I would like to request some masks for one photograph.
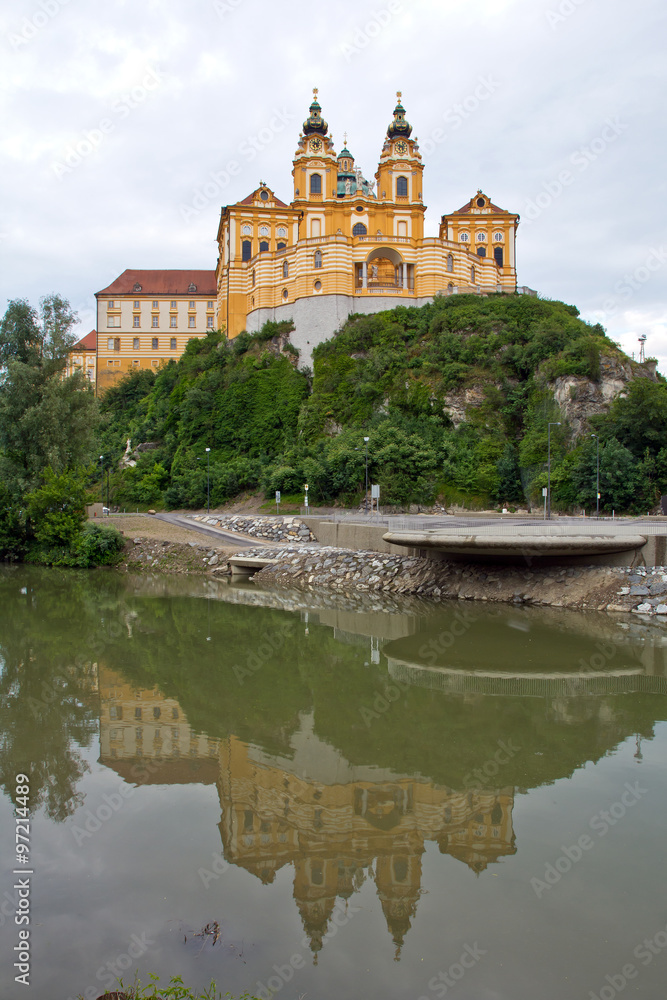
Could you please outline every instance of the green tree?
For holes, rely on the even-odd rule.
[[[38,546],[46,550],[57,547],[72,548],[76,542],[86,520],[86,471],[81,469],[57,474],[50,468],[46,468],[44,475],[44,484],[26,497],[26,501],[30,530]]]
[[[0,361],[3,371],[0,377],[0,476],[20,492],[36,488],[44,469],[49,466],[56,472],[87,462],[92,456],[98,409],[90,384],[81,372],[69,378],[63,378],[67,350],[73,338],[71,330],[75,317],[65,300],[53,295],[41,299],[41,317],[24,301],[11,301],[0,326]]]

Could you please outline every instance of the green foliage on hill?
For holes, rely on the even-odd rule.
[[[100,449],[119,460],[127,443],[153,442],[153,449],[139,453],[136,465],[114,476],[113,497],[118,506],[204,506],[209,468],[211,505],[217,505],[248,489],[297,495],[308,481],[312,503],[360,502],[365,482],[365,435],[368,439],[369,479],[380,484],[384,504],[431,503],[436,497],[473,506],[538,501],[546,474],[548,423],[562,423],[551,430],[553,503],[566,507],[594,503],[596,471],[591,437],[575,440],[553,397],[553,380],[564,375],[599,381],[602,357],[627,359],[600,327],[583,322],[574,306],[523,296],[445,296],[421,308],[402,307],[370,316],[351,316],[337,335],[314,350],[314,375],[297,370],[284,342],[291,325],[269,323],[256,335],[244,333],[228,343],[218,332],[191,342],[182,358],[156,373],[135,372],[107,392],[101,405],[104,428]],[[641,377],[631,384],[626,397],[593,422],[600,437],[603,508],[644,510],[652,506],[667,488],[667,454],[661,446],[667,424],[667,385]],[[448,412],[454,407],[466,414],[454,427]]]

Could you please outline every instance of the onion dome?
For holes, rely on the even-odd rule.
[[[303,132],[304,136],[315,135],[313,134],[326,135],[328,131],[328,123],[321,118],[321,107],[317,100],[318,88],[313,89],[314,98],[309,109],[310,114],[308,118],[303,124]]]
[[[412,131],[412,127],[405,118],[405,110],[401,103],[401,98],[402,94],[399,90],[397,94],[398,101],[393,113],[394,115],[394,120],[389,126],[387,132],[387,137],[391,139],[399,137],[409,138]]]

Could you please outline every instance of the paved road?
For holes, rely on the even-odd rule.
[[[240,548],[248,548],[262,543],[241,538],[237,533],[221,530],[172,513],[158,513],[153,516],[166,522],[198,532],[218,541],[216,542],[223,543],[232,544]]]

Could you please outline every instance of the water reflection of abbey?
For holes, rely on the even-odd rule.
[[[373,880],[397,955],[414,917],[422,890],[422,856],[429,841],[476,872],[515,852],[512,816],[514,789],[456,790],[385,768],[354,766],[313,732],[313,717],[305,713],[291,741],[292,756],[273,756],[234,737],[218,740],[193,732],[177,701],[164,697],[158,689],[135,689],[109,668],[99,668],[101,761],[130,782],[163,784],[193,782],[217,785],[221,808],[220,832],[225,858],[256,876],[264,885],[272,882],[281,867],[294,866],[293,894],[313,953],[318,954],[338,900],[347,900],[368,880]]]

